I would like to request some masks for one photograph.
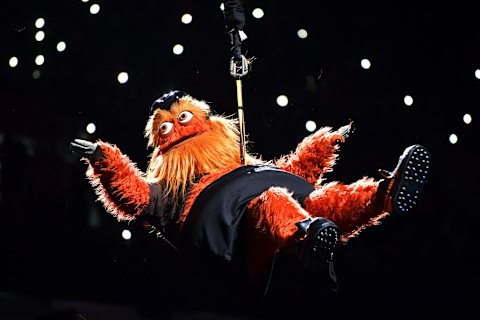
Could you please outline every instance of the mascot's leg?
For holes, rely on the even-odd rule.
[[[378,181],[371,178],[364,178],[354,183],[347,185],[334,182],[325,185],[312,192],[304,202],[304,208],[312,215],[326,218],[337,224],[341,235],[340,242],[347,242],[349,238],[356,236],[360,231],[371,225],[378,224],[381,219],[390,213],[395,214],[408,214],[414,207],[430,173],[430,153],[426,148],[420,145],[414,145],[407,148],[399,159],[397,166],[393,172],[381,171],[385,179]]]
[[[270,271],[272,260],[276,252],[282,250],[298,253],[308,268],[315,269],[331,261],[334,249],[338,240],[338,230],[334,223],[326,219],[321,218],[313,219],[310,216],[285,188],[277,187],[272,187],[250,202],[247,212],[247,226],[248,230],[247,249],[248,272],[249,278],[254,283],[260,284],[264,283],[265,277]],[[296,250],[299,246],[301,250]]]
[[[304,203],[305,209],[313,216],[321,216],[335,222],[340,230],[340,242],[346,242],[351,237],[357,235],[362,229],[375,224],[388,213],[383,211],[381,207],[377,205],[378,201],[377,193],[379,182],[369,178],[364,178],[352,184],[346,185],[336,182],[329,183],[317,189],[308,196]]]

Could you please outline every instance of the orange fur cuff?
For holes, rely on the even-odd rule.
[[[149,199],[149,187],[142,174],[133,162],[125,155],[123,155],[117,147],[101,141],[97,141],[103,152],[103,158],[94,164],[86,160],[89,166],[86,175],[90,183],[94,188],[100,202],[102,203],[106,210],[120,221],[128,221],[133,220],[139,216],[145,209],[148,205]]]

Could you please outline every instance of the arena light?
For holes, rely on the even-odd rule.
[[[306,130],[310,132],[314,132],[317,126],[316,123],[312,120],[308,120],[305,125]]]
[[[452,144],[456,144],[458,142],[458,138],[456,134],[451,134],[449,137],[449,142]]]
[[[85,3],[89,1],[90,0],[80,0]]]
[[[480,69],[477,69],[475,72],[475,77],[478,79],[480,79]]]
[[[252,12],[252,16],[257,19],[259,19],[263,17],[264,17],[264,11],[260,8],[254,8]]]
[[[43,28],[45,24],[45,20],[42,18],[38,18],[35,22],[35,27],[41,29],[39,28]]]
[[[122,232],[122,238],[126,240],[130,240],[132,235],[130,231],[128,229],[124,229]]]
[[[86,129],[87,133],[92,134],[96,131],[96,125],[93,123],[88,123],[86,127]]]
[[[472,118],[470,114],[466,113],[468,114],[466,114],[463,116],[463,120],[465,124],[470,124],[472,122]]]
[[[9,61],[9,66],[13,68],[17,66],[18,64],[18,58],[14,56],[10,58]]]
[[[181,22],[185,24],[189,24],[191,23],[193,19],[192,15],[187,13],[188,14],[183,14],[181,18]]]
[[[279,95],[276,99],[277,104],[281,107],[283,107],[287,106],[289,101],[287,96],[283,95]]]
[[[35,59],[36,66],[37,65],[39,66],[44,64],[45,60],[44,56],[42,55],[38,55]]]
[[[93,16],[94,15],[98,14],[100,10],[100,6],[97,4],[92,4],[90,7],[90,12]]]
[[[308,32],[304,29],[299,29],[297,32],[297,36],[302,39],[303,39],[307,38],[308,34]]]
[[[410,95],[406,95],[404,98],[404,101],[405,105],[410,106],[413,104],[413,99]]]
[[[361,67],[364,69],[369,69],[371,66],[371,62],[367,59],[362,59],[361,62]]]
[[[172,50],[175,55],[181,55],[183,53],[184,49],[184,47],[180,44],[176,44],[173,48],[173,50]]]
[[[32,78],[36,80],[40,78],[41,74],[40,70],[34,70],[32,74]]]
[[[317,81],[313,75],[307,75],[305,78],[305,85],[307,90],[311,92],[315,91],[316,89],[316,85]]]
[[[40,30],[41,31],[36,32],[35,37],[36,41],[39,41],[37,42],[43,41],[45,37],[45,33],[44,32]]]
[[[58,52],[63,52],[66,48],[66,43],[63,41],[59,41],[56,47],[56,48]]]
[[[220,5],[220,10],[223,11],[224,11],[225,7],[223,1]]]
[[[123,84],[127,82],[129,78],[129,76],[127,72],[120,72],[117,77],[118,82],[121,84]]]

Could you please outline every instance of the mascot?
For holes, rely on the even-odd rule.
[[[75,138],[70,144],[70,150],[88,164],[87,177],[107,212],[120,221],[137,221],[173,244],[184,258],[197,262],[189,268],[200,268],[202,260],[229,267],[231,278],[239,279],[253,289],[266,290],[273,259],[278,252],[293,256],[309,272],[327,270],[332,263],[336,247],[343,244],[366,228],[377,224],[390,214],[405,215],[412,211],[427,180],[431,165],[430,152],[422,145],[412,145],[405,149],[392,171],[381,170],[382,179],[366,177],[350,184],[335,182],[324,183],[324,174],[332,170],[341,144],[353,129],[351,123],[337,130],[327,127],[321,128],[298,144],[296,150],[275,160],[266,161],[250,153],[245,154],[246,164],[241,164],[240,157],[238,120],[213,114],[208,104],[182,91],[175,90],[165,94],[154,102],[145,129],[145,136],[152,151],[146,172],[142,172],[133,162],[114,145],[100,140],[93,142]],[[207,267],[206,272],[216,277],[216,269]]]

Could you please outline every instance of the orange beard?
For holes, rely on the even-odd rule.
[[[169,149],[165,154],[161,154],[158,147],[155,148],[149,163],[147,174],[147,179],[157,183],[163,184],[166,195],[171,195],[174,201],[185,198],[189,185],[195,182],[197,178],[205,174],[216,172],[218,170],[236,164],[240,165],[239,142],[239,133],[236,120],[226,118],[219,116],[212,116],[207,120],[210,130],[189,139]],[[257,163],[260,161],[250,156],[246,157],[250,163]]]

